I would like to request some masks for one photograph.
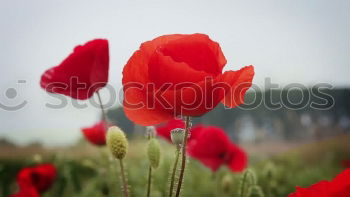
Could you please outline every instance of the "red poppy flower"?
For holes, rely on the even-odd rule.
[[[235,107],[243,103],[245,93],[250,86],[254,75],[254,70],[253,66],[248,66],[236,71],[230,71],[222,72],[223,68],[226,64],[226,60],[218,43],[211,40],[207,35],[201,34],[192,34],[190,35],[180,34],[161,36],[151,41],[146,42],[141,45],[139,50],[134,53],[125,66],[123,72],[124,104],[124,109],[127,116],[136,123],[143,125],[153,125],[168,121],[179,115],[188,116],[200,116],[211,110],[221,102],[230,107]]]
[[[296,188],[296,192],[289,195],[289,197],[349,197],[350,195],[350,169],[346,169],[348,170],[345,170],[335,178],[331,181],[321,181],[313,185],[308,188],[302,188],[298,187]]]
[[[165,139],[169,142],[171,143],[171,132],[173,129],[180,128],[185,128],[185,124],[183,120],[179,119],[174,119],[167,122],[167,123],[156,127],[156,131],[158,136],[160,136]]]
[[[247,157],[244,151],[236,145],[231,142],[229,138],[224,131],[220,128],[212,126],[206,127],[201,125],[194,127],[191,131],[191,139],[188,143],[188,147],[187,151],[190,156],[202,162],[205,166],[209,167],[212,171],[216,171],[220,167],[223,165],[227,165],[232,171],[239,172],[244,170],[247,164]]]
[[[93,94],[95,92],[106,85],[108,81],[109,57],[108,41],[103,39],[98,39],[87,42],[86,44],[75,47],[74,51],[60,64],[44,72],[41,78],[40,86],[48,92],[62,94],[77,99],[84,100],[90,98]]]
[[[86,140],[93,144],[101,146],[106,144],[106,133],[108,125],[105,121],[100,121],[100,122],[96,124],[91,127],[83,128],[82,131],[84,135]]]
[[[30,167],[24,168],[18,173],[17,178],[17,183],[19,187],[19,192],[16,194],[12,195],[12,197],[38,197],[39,193],[47,191],[52,185],[53,184],[56,177],[56,168],[51,164],[41,164],[43,165],[38,165],[34,167]]]

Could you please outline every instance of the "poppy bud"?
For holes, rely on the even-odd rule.
[[[153,138],[149,142],[147,152],[148,158],[151,165],[154,169],[158,167],[160,162],[160,146],[157,140]]]
[[[276,173],[276,166],[271,162],[270,162],[266,164],[263,170],[263,176],[268,180],[272,180],[273,176],[274,177]]]
[[[118,159],[122,159],[125,157],[128,147],[128,142],[126,137],[124,133],[119,127],[113,126],[108,129],[107,138],[107,145],[109,148],[114,157]]]
[[[33,160],[34,162],[39,164],[42,163],[43,160],[41,155],[39,154],[34,154],[33,156]]]
[[[180,147],[183,143],[184,133],[184,129],[178,128],[174,129],[171,132],[171,139],[173,143],[174,144],[178,147]]]
[[[248,193],[248,195],[246,196],[251,197],[264,197],[264,194],[259,186],[255,185],[254,185],[250,187]]]
[[[228,193],[230,193],[230,190],[233,184],[232,181],[232,177],[228,174],[226,175],[222,178],[221,184],[223,192],[227,194]]]
[[[83,160],[81,164],[82,164],[82,166],[93,169],[97,167],[96,166],[91,160],[87,159]]]

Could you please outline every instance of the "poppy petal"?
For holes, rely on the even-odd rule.
[[[330,182],[328,181],[321,181],[307,188],[296,187],[296,192],[293,193],[288,196],[289,197],[329,197],[329,194],[328,189],[330,186]]]
[[[157,47],[163,44],[167,43],[172,40],[180,38],[184,36],[179,34],[174,34],[172,35],[166,35],[158,37],[157,38],[150,41],[145,42],[141,44],[140,49],[135,52],[128,61],[123,70],[123,77],[122,81],[123,85],[127,83],[134,83],[136,82],[145,83],[149,82],[148,75],[148,63],[151,57],[154,53],[156,51]]]
[[[63,94],[72,98],[84,100],[90,98],[93,94],[95,92],[106,85],[108,81],[109,57],[108,41],[103,39],[95,39],[81,46],[77,46],[71,54],[59,65],[45,71],[41,78],[40,84],[42,88],[49,92]]]
[[[195,83],[204,80],[208,76],[212,76],[207,73],[203,71],[199,71],[194,69],[187,65],[187,63],[174,61],[170,56],[166,56],[161,53],[156,52],[151,58],[148,65],[149,69],[148,71],[150,80],[154,83],[157,88],[160,88],[165,85],[170,84],[175,89],[177,84],[182,85],[180,84],[184,82],[189,83]]]
[[[166,56],[171,56],[175,61],[180,62],[184,62],[194,69],[216,75],[221,74],[223,68],[226,63],[226,60],[224,56],[218,43],[211,40],[207,35],[203,34],[193,34],[182,38],[173,40],[169,42],[165,45],[162,45],[159,50]]]
[[[181,38],[186,37],[186,35],[180,34],[168,34],[170,35],[166,35],[160,36],[150,41],[145,42],[141,44],[140,49],[146,56],[146,57],[150,58],[157,49],[159,47],[162,45],[169,43],[171,41],[176,40]]]
[[[222,165],[225,163],[225,156],[227,149],[229,141],[227,137],[220,128],[214,127],[206,127],[199,125],[192,129],[196,130],[195,134],[188,143],[188,147],[187,151],[190,156],[202,162],[206,166],[215,171]]]
[[[350,168],[345,170],[344,171],[333,179],[331,183],[332,187],[330,187],[330,193],[332,193],[331,197],[345,197],[350,196]]]
[[[147,94],[142,90],[136,87],[132,88],[127,88],[126,89],[124,85],[124,102],[123,100],[124,111],[127,117],[132,120],[136,123],[145,126],[149,126],[159,124],[170,120],[174,118],[171,113],[168,112],[161,109],[157,103],[153,106],[148,106],[148,101]]]
[[[23,188],[27,188],[31,186],[36,188],[39,192],[43,192],[49,189],[53,183],[56,177],[57,172],[56,171],[56,167],[51,164],[42,164],[34,167],[30,167],[24,168],[18,173],[17,178],[17,184],[19,185],[20,189]]]
[[[237,146],[233,144],[231,144],[229,149],[230,151],[229,156],[230,158],[228,162],[228,166],[232,171],[237,172],[242,172],[247,166],[247,156],[245,152],[240,148]]]
[[[244,97],[247,90],[252,86],[252,82],[254,75],[254,67],[252,66],[247,66],[237,71],[229,71],[225,72],[222,76],[223,81],[231,86],[230,90],[227,91],[224,98],[221,102],[226,106],[232,108],[236,107],[244,103]]]
[[[91,127],[87,127],[82,129],[82,131],[84,135],[85,138],[91,143],[99,146],[107,144],[106,143],[106,133],[108,125],[109,124],[104,121],[101,121]]]
[[[175,115],[190,116],[200,116],[210,111],[217,106],[224,97],[224,93],[223,88],[220,88],[221,75],[217,76],[219,77],[214,78],[208,77],[204,80],[197,83],[186,82],[182,83],[180,87],[175,90],[167,90],[163,91],[162,95],[162,99],[157,99],[164,102],[160,106],[169,106]],[[227,85],[226,89],[229,89],[229,86]]]
[[[346,169],[332,180],[333,181],[326,181],[324,180],[310,186],[310,187],[306,188],[296,187],[296,192],[290,194],[289,197],[346,197],[350,196],[350,169]]]

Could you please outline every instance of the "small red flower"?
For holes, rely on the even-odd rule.
[[[77,46],[71,54],[60,64],[44,72],[41,78],[40,86],[48,92],[62,94],[77,99],[84,100],[89,98],[97,91],[106,85],[108,81],[109,57],[108,41],[103,39],[98,39],[87,42],[86,44]]]
[[[108,126],[108,125],[105,121],[101,121],[91,127],[83,128],[82,131],[85,137],[85,139],[91,143],[96,145],[101,146],[106,144],[106,133]]]
[[[171,132],[173,129],[180,128],[185,128],[185,124],[183,120],[179,119],[174,119],[167,122],[167,123],[156,127],[156,131],[158,136],[160,136],[165,139],[169,142],[171,143]]]
[[[223,165],[227,165],[232,171],[237,172],[243,171],[246,167],[247,163],[247,157],[245,152],[239,147],[231,142],[229,138],[224,131],[220,128],[212,126],[207,127],[202,125],[198,125],[191,130],[191,138],[188,142],[188,147],[187,151],[190,156],[202,162],[205,166],[209,167],[212,171],[216,171],[220,167]]]
[[[21,197],[23,196],[30,197],[35,197],[40,195],[38,194],[47,191],[52,185],[53,184],[56,177],[56,167],[51,164],[41,164],[43,165],[38,165],[34,167],[30,167],[24,168],[18,173],[17,178],[17,183],[19,187],[19,192],[13,196]]]
[[[179,115],[186,116],[200,116],[211,110],[221,102],[227,106],[233,108],[243,103],[245,92],[251,87],[251,83],[254,75],[254,70],[253,66],[248,66],[236,71],[222,71],[226,63],[226,60],[218,43],[213,41],[206,34],[175,34],[161,36],[153,40],[141,44],[140,49],[134,53],[125,66],[123,71],[124,109],[127,116],[136,123],[146,126],[153,125],[168,121]]]
[[[321,181],[313,185],[308,188],[305,188],[297,187],[295,192],[289,195],[288,197],[349,197],[350,195],[350,169],[346,169],[348,170],[345,170],[335,178],[331,181]]]

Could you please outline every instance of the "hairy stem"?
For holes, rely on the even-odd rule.
[[[174,188],[175,176],[177,168],[179,157],[180,153],[180,149],[178,148],[177,147],[176,151],[174,164],[172,172],[170,186],[169,193],[169,197],[172,197]]]
[[[120,166],[121,172],[121,177],[123,185],[123,189],[124,195],[125,197],[129,197],[128,185],[127,180],[125,174],[125,172],[124,167],[122,159],[119,159]]]
[[[98,90],[97,94],[100,106],[100,107],[102,114],[102,119],[106,122],[107,121],[107,117],[106,112],[102,103],[102,100],[99,92]]]
[[[182,155],[181,170],[179,175],[178,186],[177,184],[176,195],[174,196],[179,197],[180,195],[180,194],[182,183],[184,178],[184,174],[186,166],[186,153],[187,139],[189,134],[190,124],[190,118],[188,115],[186,118],[185,124],[186,123],[185,129],[185,133],[183,141],[182,150]]]

